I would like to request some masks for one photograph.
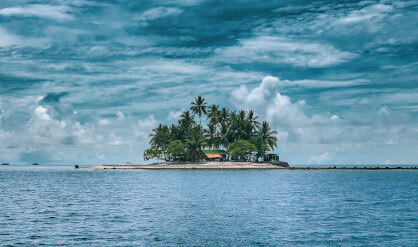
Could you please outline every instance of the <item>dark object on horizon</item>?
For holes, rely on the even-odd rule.
[[[79,167],[79,165],[75,165],[75,168],[78,169]]]
[[[34,163],[31,165],[40,165],[38,163]]]
[[[289,166],[288,162],[274,160],[274,161],[269,162],[273,165],[284,167],[289,167]],[[309,166],[308,169],[310,169]]]
[[[2,163],[2,165],[9,165],[9,163]]]

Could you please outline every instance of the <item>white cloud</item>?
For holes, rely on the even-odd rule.
[[[47,109],[41,106],[39,106],[35,108],[35,113],[36,117],[37,117],[42,120],[47,121],[51,120],[50,119],[50,117],[47,112]]]
[[[138,120],[137,124],[136,124],[134,133],[136,138],[139,140],[147,140],[149,137],[149,135],[154,127],[157,125],[157,122],[152,114],[149,117],[143,120]]]
[[[188,6],[192,5],[196,5],[201,3],[205,1],[206,0],[184,0],[180,1],[176,0],[156,0],[153,2],[164,5],[172,4]]]
[[[42,97],[35,97],[32,98],[32,106],[28,106],[27,99],[21,108],[29,110],[24,114],[29,115],[30,119],[19,121],[18,126],[11,127],[18,112],[14,109],[10,112],[1,111],[0,138],[0,156],[6,161],[14,163],[23,162],[33,162],[55,164],[66,164],[88,162],[97,162],[98,155],[107,162],[119,163],[128,160],[139,162],[142,150],[147,146],[150,132],[157,123],[153,115],[140,120],[133,119],[131,115],[125,115],[118,111],[114,112],[117,117],[109,118],[96,118],[97,121],[82,123],[77,120],[79,114],[75,115],[74,110],[69,106],[69,110],[63,115],[57,114],[56,110],[66,104],[61,102],[50,105],[38,102]],[[13,131],[18,128],[18,132]]]
[[[277,93],[281,82],[278,78],[270,76],[265,76],[260,85],[250,91],[246,86],[241,86],[240,88],[233,91],[231,96],[231,100],[234,105],[248,109],[253,109],[265,119],[274,123],[287,126],[291,126],[295,123],[305,123],[309,120],[303,113],[301,107],[305,105],[305,101],[299,101],[293,104],[288,96]]]
[[[342,87],[347,87],[359,85],[363,85],[369,83],[369,80],[365,79],[361,79],[341,80],[317,80],[303,79],[305,80],[301,80],[287,81],[288,80],[283,81],[284,86],[285,85],[292,86],[301,86],[311,88],[323,88]]]
[[[368,21],[373,18],[381,18],[386,15],[386,13],[393,11],[394,8],[392,6],[383,4],[374,4],[376,5],[371,5],[359,10],[354,10],[349,14],[337,20],[338,23],[345,24],[349,24],[361,22]]]
[[[0,28],[0,47],[4,47],[14,45],[21,43],[21,40],[19,36],[14,35],[10,33],[5,29],[1,27]]]
[[[26,37],[14,34],[10,32],[6,29],[0,26],[0,47],[19,46],[28,46],[35,47],[42,46],[49,42],[49,40],[45,38],[38,38]],[[13,61],[16,62],[16,56],[14,59],[13,57]],[[25,61],[23,62],[27,63],[31,62]]]
[[[120,137],[119,137],[112,133],[111,135],[110,133],[110,140],[109,144],[113,146],[115,146],[119,145],[123,143]]]
[[[44,5],[42,4],[33,4],[22,7],[13,7],[0,9],[0,15],[7,16],[13,16],[32,17],[36,17],[52,19],[59,20],[71,20],[75,18],[68,13],[72,10],[67,6]]]
[[[133,19],[139,23],[137,24],[144,25],[148,25],[147,21],[151,21],[160,18],[170,16],[175,16],[180,14],[184,11],[180,9],[172,7],[156,7],[158,8],[153,8],[146,11],[137,16],[137,17]]]
[[[144,66],[141,67],[141,69],[152,72],[162,73],[160,72],[175,74],[184,74],[188,75],[193,74],[201,74],[208,71],[208,70],[205,66],[188,62],[187,62],[180,60],[164,60],[160,59],[160,60],[155,61],[151,64]]]
[[[279,64],[290,64],[301,67],[311,67],[316,68],[332,66],[348,61],[358,56],[354,53],[339,50],[329,44],[319,43],[287,38],[272,36],[259,36],[257,37],[240,41],[239,45],[215,50],[219,59],[227,63],[251,63],[253,62]]]
[[[411,35],[411,31],[407,32],[404,30],[413,30],[412,24],[415,20],[415,16],[408,13],[409,11],[399,10],[396,3],[391,3],[387,2],[383,3],[367,2],[364,1],[359,3],[343,3],[337,4],[331,3],[325,6],[321,12],[318,8],[314,8],[308,11],[300,12],[296,15],[283,15],[272,22],[266,22],[264,26],[256,29],[257,33],[286,37],[300,37],[317,40],[323,40],[332,37],[332,40],[337,40],[344,44],[344,48],[353,50],[357,53],[365,52],[371,50],[365,44],[372,45],[394,37],[402,43],[409,43],[414,42],[415,35]],[[359,49],[364,43],[363,50]],[[408,28],[399,28],[400,25]],[[348,42],[353,39],[357,42]]]
[[[110,123],[111,122],[107,119],[100,119],[99,121],[99,125],[106,126],[104,125],[109,125]]]
[[[310,164],[320,164],[326,162],[324,161],[328,161],[331,160],[332,156],[327,152],[326,152],[322,154],[317,156],[312,156],[310,160],[307,162]]]
[[[168,116],[167,119],[169,121],[175,122],[179,120],[181,115],[182,114],[184,110],[180,110],[182,111],[170,111]]]
[[[339,120],[340,119],[338,115],[332,115],[330,119],[333,120]]]
[[[282,157],[290,157],[289,161],[295,161],[299,163],[327,163],[331,162],[340,155],[346,155],[345,160],[351,160],[347,156],[356,157],[365,150],[369,148],[376,151],[379,146],[403,142],[403,146],[417,137],[416,127],[410,126],[410,119],[409,115],[392,111],[388,106],[379,107],[376,111],[369,111],[353,112],[343,117],[339,115],[326,112],[318,114],[307,114],[308,106],[304,100],[293,102],[290,97],[283,95],[279,92],[280,86],[284,82],[275,77],[266,76],[257,87],[250,89],[246,86],[242,86],[234,90],[231,95],[231,103],[239,109],[253,109],[262,119],[270,122],[273,129],[278,130],[279,147]]]
[[[118,111],[116,115],[117,115],[118,119],[122,120],[125,119],[125,115],[120,111]]]

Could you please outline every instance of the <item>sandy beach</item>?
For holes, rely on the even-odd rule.
[[[80,168],[99,169],[224,169],[282,169],[286,169],[287,167],[278,166],[267,163],[243,162],[203,162],[183,163],[166,162],[162,163],[156,163],[147,165],[135,164],[123,164],[117,165],[115,164],[91,166],[80,167]]]
[[[206,170],[252,170],[265,170],[270,169],[293,170],[326,170],[330,169],[343,170],[394,170],[399,169],[416,170],[418,167],[384,167],[380,166],[372,167],[345,167],[341,166],[337,167],[336,166],[326,167],[286,167],[275,165],[268,163],[242,162],[194,162],[188,163],[168,162],[149,164],[111,164],[92,166],[82,166],[78,168],[85,169],[92,169],[96,170],[107,169],[154,169],[158,170],[163,169]]]

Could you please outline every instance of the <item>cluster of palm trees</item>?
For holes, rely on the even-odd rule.
[[[248,111],[240,110],[239,112],[231,111],[226,108],[221,108],[217,105],[208,106],[204,98],[199,95],[191,105],[190,110],[183,112],[177,124],[173,124],[169,126],[161,124],[152,130],[150,145],[151,147],[144,152],[144,159],[163,159],[167,161],[195,161],[204,159],[205,155],[203,149],[227,149],[231,154],[229,157],[233,158],[232,151],[228,149],[234,142],[234,147],[239,148],[237,142],[241,143],[249,142],[251,147],[250,152],[255,155],[246,155],[246,159],[254,158],[255,159],[264,158],[267,151],[274,149],[277,145],[276,131],[271,130],[269,123],[265,121],[260,123],[252,110]],[[202,117],[206,116],[207,124],[206,128],[202,126]],[[199,116],[199,124],[197,124],[193,118]],[[238,159],[242,159],[242,157],[234,156]]]

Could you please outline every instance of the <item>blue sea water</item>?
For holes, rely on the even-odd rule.
[[[418,173],[413,170],[293,170],[223,171],[149,170],[77,170],[70,167],[0,167],[0,245],[9,246],[21,245],[26,246],[40,245],[59,246],[348,246],[418,246],[417,201]]]

